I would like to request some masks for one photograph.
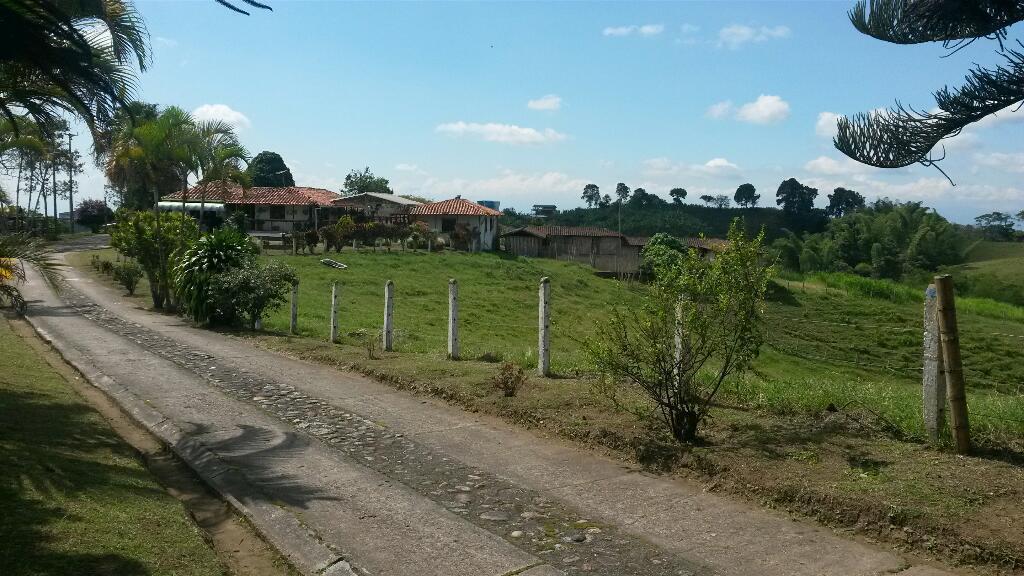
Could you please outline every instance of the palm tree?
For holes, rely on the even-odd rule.
[[[39,270],[45,280],[54,286],[58,286],[61,279],[58,269],[61,265],[52,258],[52,253],[41,240],[18,234],[1,234],[0,239],[0,301],[6,300],[19,313],[23,313],[26,307],[26,303],[17,285],[26,281],[25,264],[33,265]]]
[[[22,111],[44,128],[63,112],[68,112],[82,119],[92,129],[111,118],[115,110],[129,99],[135,87],[134,64],[144,71],[148,63],[148,33],[142,20],[129,0],[0,0],[0,37],[4,38],[5,49],[0,52],[0,113],[11,125]]]
[[[206,192],[210,184],[216,182],[222,199],[226,197],[227,183],[231,181],[247,189],[251,180],[242,165],[248,162],[249,155],[246,149],[240,143],[231,124],[218,120],[200,122],[195,128],[198,144],[197,162],[199,169],[201,190],[199,228],[203,228]]]

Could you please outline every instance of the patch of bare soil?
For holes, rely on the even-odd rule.
[[[241,576],[292,576],[298,574],[277,551],[260,537],[249,523],[209,489],[191,470],[187,465],[122,411],[115,402],[98,389],[90,385],[50,347],[38,337],[26,322],[12,319],[11,326],[27,343],[43,355],[47,361],[109,424],[114,431],[138,452],[147,468],[167,491],[181,502],[202,532],[230,574]]]

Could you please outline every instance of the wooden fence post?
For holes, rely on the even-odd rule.
[[[923,419],[927,434],[933,443],[939,443],[945,422],[946,408],[946,384],[937,313],[937,287],[933,284],[925,290],[924,315],[922,396],[923,402]]]
[[[454,279],[449,279],[449,306],[448,329],[448,358],[454,360],[459,359],[459,354],[458,315],[458,282]]]
[[[970,437],[964,378],[958,332],[952,276],[948,275],[935,276],[938,319],[950,412],[951,429],[958,454],[967,454],[970,450]]]
[[[384,294],[385,305],[384,314],[384,322],[382,338],[383,338],[382,346],[384,351],[393,351],[393,307],[394,285],[393,281],[389,280],[385,283]]]
[[[330,342],[335,344],[338,340],[338,315],[337,306],[338,286],[337,282],[332,283],[331,304],[330,331]]]
[[[290,326],[290,334],[297,334],[297,325],[298,303],[298,290],[299,286],[297,281],[292,287],[291,303]]]
[[[537,367],[538,375],[542,377],[548,377],[550,370],[550,282],[548,277],[543,277],[540,281],[539,291],[538,342],[538,362]]]

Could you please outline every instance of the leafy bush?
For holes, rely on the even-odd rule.
[[[99,269],[103,274],[110,275],[114,272],[114,265],[112,261],[106,260],[101,260],[99,264]]]
[[[111,245],[124,255],[135,260],[141,267],[149,282],[154,308],[161,309],[170,301],[173,283],[172,273],[173,263],[186,243],[198,235],[198,229],[195,220],[186,214],[163,212],[157,217],[151,212],[119,212],[117,222],[111,234]]]
[[[251,265],[259,250],[248,236],[232,228],[221,228],[203,236],[185,251],[175,269],[176,290],[184,313],[200,325],[210,323],[214,312],[210,295],[212,278],[235,268]]]
[[[650,403],[637,409],[635,416],[646,418],[654,409],[677,440],[690,443],[697,438],[699,425],[707,416],[716,393],[730,376],[744,372],[756,356],[764,337],[763,309],[771,268],[760,264],[763,233],[753,239],[746,238],[738,218],[730,230],[728,246],[711,261],[704,259],[695,251],[687,251],[681,260],[654,270],[656,281],[639,308],[614,311],[611,320],[599,325],[596,337],[587,340],[583,346],[593,365],[605,376],[602,392],[613,398],[617,388],[631,388],[646,396]]]
[[[101,200],[90,199],[82,201],[75,210],[75,220],[79,223],[89,227],[93,233],[97,233],[102,225],[113,220],[114,214],[107,204]]]
[[[113,270],[113,278],[126,289],[129,295],[134,295],[137,286],[143,274],[142,268],[138,264],[129,261],[115,266]]]
[[[95,270],[99,271],[100,267],[101,259],[98,254],[92,254],[90,260],[90,264]]]
[[[226,325],[239,326],[246,322],[249,326],[254,326],[256,320],[285,303],[292,287],[299,279],[294,270],[286,265],[275,262],[267,265],[251,264],[214,276],[210,284],[210,304],[214,311],[213,320]]]
[[[506,397],[514,397],[522,386],[528,380],[522,367],[513,362],[503,362],[498,372],[492,380],[496,388],[500,390]]]

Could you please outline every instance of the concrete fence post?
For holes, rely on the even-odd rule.
[[[540,282],[539,290],[538,327],[538,358],[537,367],[538,375],[542,377],[548,376],[550,372],[550,282],[548,277],[543,277]]]
[[[460,348],[460,344],[458,332],[458,282],[454,279],[449,279],[449,305],[448,328],[448,358],[454,360],[459,359]]]
[[[262,318],[260,317],[256,317],[253,322],[253,326],[254,330],[258,330],[257,331],[262,329]]]
[[[964,455],[970,451],[970,437],[964,378],[958,332],[953,283],[952,276],[948,275],[935,276],[938,320],[950,413],[951,428],[957,452]]]
[[[946,384],[937,313],[937,293],[935,284],[930,284],[925,292],[924,313],[922,399],[923,397],[923,419],[928,436],[933,443],[938,443],[945,423],[946,409]]]
[[[297,281],[292,287],[290,319],[290,334],[297,334],[298,299],[298,290],[299,286]]]
[[[337,308],[338,290],[338,286],[337,282],[332,283],[331,302],[330,333],[330,342],[335,344],[338,340],[338,312]]]
[[[389,280],[385,283],[384,292],[384,298],[385,302],[384,313],[384,321],[382,339],[383,339],[382,346],[384,351],[393,351],[393,308],[394,286],[393,281]]]

